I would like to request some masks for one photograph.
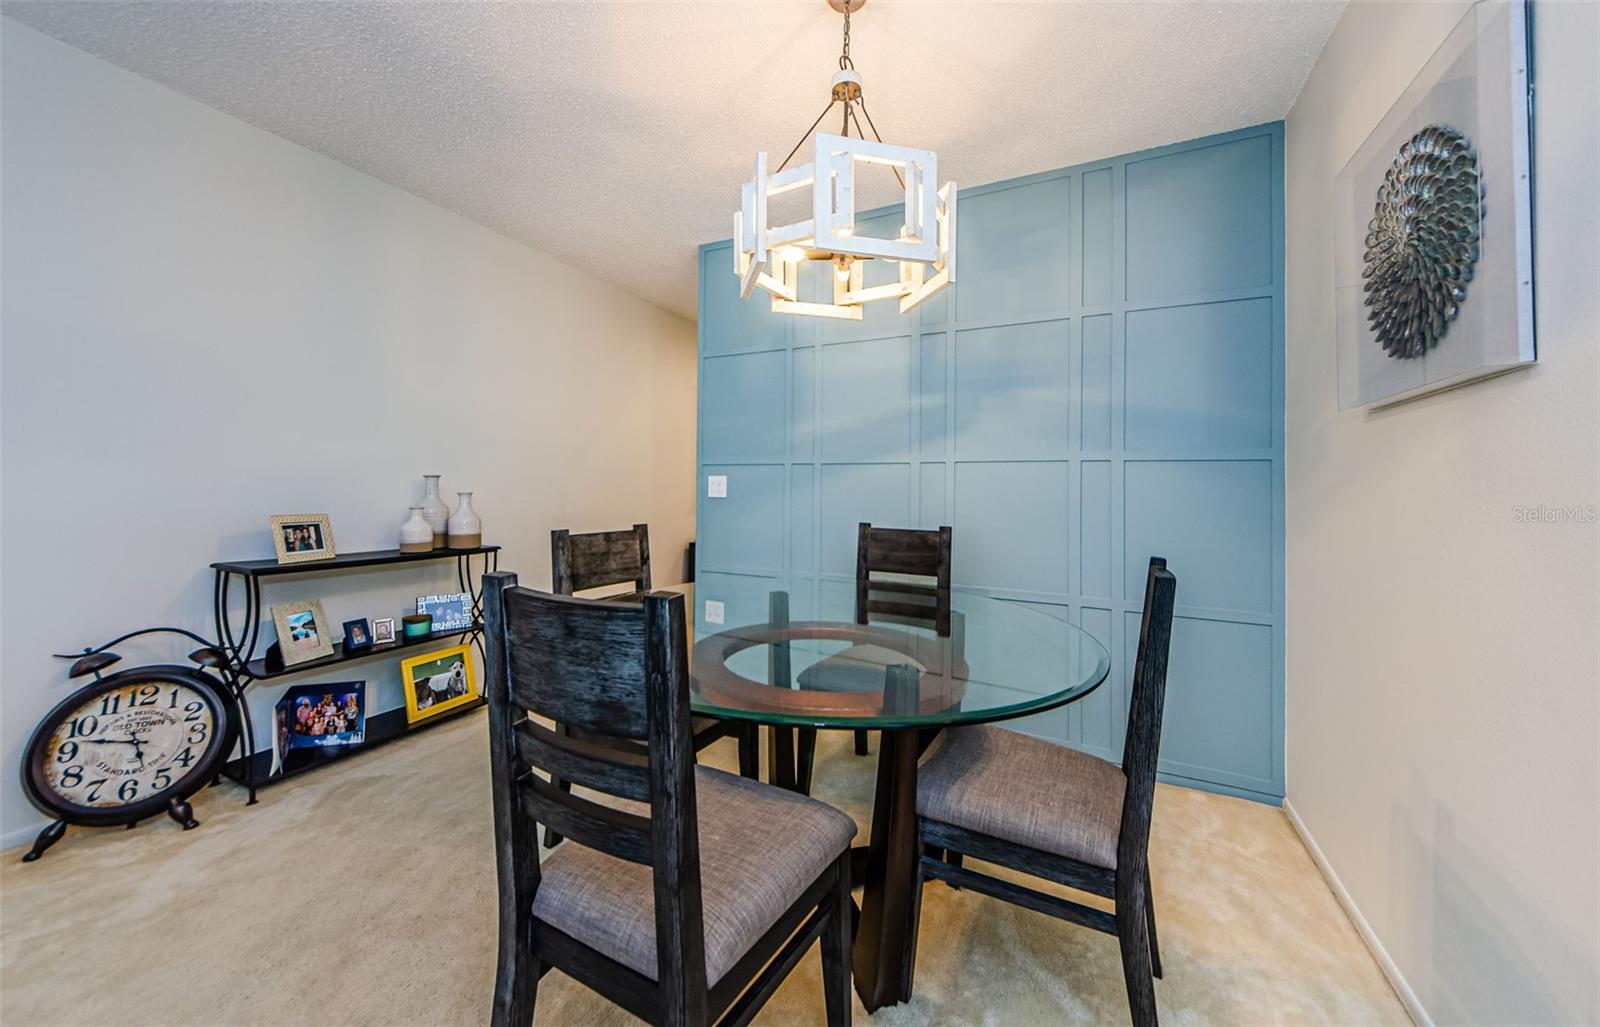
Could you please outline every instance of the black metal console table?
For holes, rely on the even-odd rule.
[[[343,554],[325,561],[280,565],[274,560],[228,561],[214,563],[214,611],[218,640],[229,662],[228,668],[236,681],[236,699],[241,719],[241,756],[225,765],[222,773],[247,787],[249,804],[255,804],[257,787],[291,775],[261,780],[261,770],[270,764],[271,752],[257,752],[245,692],[250,683],[329,668],[340,664],[379,657],[449,639],[470,638],[482,653],[480,576],[472,573],[473,557],[482,557],[484,574],[498,569],[499,546],[482,546],[463,549],[440,549],[416,554],[387,550]],[[366,568],[385,568],[455,558],[460,589],[472,597],[473,626],[468,629],[346,650],[342,642],[335,644],[333,655],[289,666],[283,664],[275,643],[257,658],[263,607],[261,592],[263,578],[293,575],[315,575]],[[405,723],[403,709],[367,717],[366,740],[353,751],[362,751],[406,734],[413,729]],[[236,630],[228,604],[235,578],[244,591],[244,608],[240,627]],[[423,727],[482,706],[482,700],[416,726]],[[336,751],[302,768],[311,769],[346,753]]]

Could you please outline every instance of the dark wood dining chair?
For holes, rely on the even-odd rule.
[[[647,1022],[672,1025],[747,1024],[817,940],[821,941],[827,1024],[833,1027],[851,1022],[849,846],[857,828],[848,816],[816,800],[695,764],[691,730],[684,600],[679,594],[649,593],[638,602],[611,602],[549,595],[516,586],[516,575],[496,571],[483,579],[492,785],[499,897],[499,948],[491,1021],[494,1027],[526,1027],[533,1019],[538,981],[554,967]],[[541,863],[537,832],[539,824],[557,828],[569,841]],[[582,738],[545,728],[534,715],[582,728]],[[584,793],[560,790],[541,774],[576,782]]]
[[[876,619],[931,625],[941,638],[951,636],[951,561],[953,530],[948,526],[927,530],[885,528],[862,522],[858,526],[855,592],[855,621],[865,625]],[[801,673],[797,680],[801,688],[818,690],[877,689],[882,683],[885,669],[848,655],[844,659],[825,660]],[[809,791],[810,769],[814,763],[816,731],[802,728],[798,741],[802,789]],[[862,756],[868,753],[868,732],[862,728],[854,731],[855,753]],[[911,576],[932,580],[920,582],[906,579]],[[899,576],[885,579],[875,574],[893,574]]]
[[[1118,937],[1133,1023],[1142,1027],[1158,1023],[1152,978],[1162,976],[1148,866],[1148,845],[1177,581],[1161,557],[1150,560],[1121,766],[1067,747],[988,725],[947,730],[920,769],[917,801],[918,825],[923,845],[949,854],[941,859],[924,849],[913,901],[920,905],[922,879],[932,877]],[[1108,912],[976,872],[962,865],[963,854],[1113,900],[1115,912]]]
[[[635,524],[631,530],[607,531],[573,534],[566,528],[551,531],[553,591],[557,594],[570,596],[582,591],[627,583],[640,593],[651,589],[651,571],[648,524]]]
[[[651,589],[651,574],[648,524],[635,524],[632,529],[573,534],[566,528],[551,531],[553,593],[572,597],[577,592],[631,583],[636,594]],[[732,737],[738,740],[740,774],[753,779],[759,777],[759,736],[757,726],[749,723],[697,716],[693,721],[695,752],[725,738]],[[558,845],[562,836],[553,829],[547,827],[545,845]],[[556,787],[569,788],[567,781],[556,779]],[[565,732],[569,729],[563,723],[557,729]]]

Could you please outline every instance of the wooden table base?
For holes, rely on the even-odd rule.
[[[920,905],[915,899],[920,851],[916,815],[917,763],[921,748],[918,729],[900,729],[883,732],[869,845],[866,857],[861,914],[853,951],[853,971],[856,990],[868,1012],[908,1000],[911,995]]]

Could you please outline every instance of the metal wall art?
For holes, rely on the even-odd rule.
[[[1340,409],[1388,405],[1530,365],[1534,361],[1531,126],[1530,14],[1524,0],[1480,0],[1461,20],[1336,178],[1335,267]]]
[[[1478,165],[1469,142],[1458,131],[1442,125],[1429,125],[1403,143],[1378,190],[1376,204],[1366,240],[1363,275],[1368,322],[1381,346],[1393,358],[1417,358],[1438,343],[1458,314],[1478,256],[1480,204]]]

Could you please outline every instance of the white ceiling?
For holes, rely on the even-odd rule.
[[[822,109],[838,54],[841,19],[820,0],[470,4],[435,2],[4,2],[3,11],[35,28],[486,225],[691,317],[696,307],[695,245],[729,235],[739,182],[749,177],[757,148],[778,162]],[[886,141],[937,149],[942,178],[974,185],[1277,119],[1286,114],[1344,6],[1340,2],[928,2],[873,0],[853,19],[852,52],[870,111]],[[890,196],[866,196],[862,209]]]

